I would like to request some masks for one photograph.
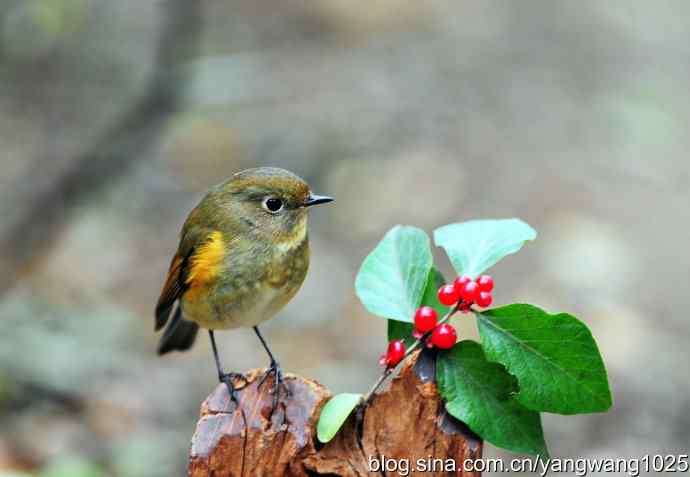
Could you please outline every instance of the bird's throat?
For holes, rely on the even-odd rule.
[[[290,231],[279,239],[276,243],[276,250],[280,253],[289,252],[301,246],[307,239],[307,220],[305,216],[299,220]]]

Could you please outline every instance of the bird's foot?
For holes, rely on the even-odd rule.
[[[237,392],[243,389],[248,385],[248,381],[245,375],[240,373],[230,372],[226,373],[219,374],[219,381],[225,384],[228,390],[230,397],[238,406],[239,402]],[[236,381],[239,381],[239,384],[236,384]]]
[[[282,369],[279,363],[273,360],[264,374],[258,384],[258,388],[260,389],[270,375],[274,374],[274,384],[271,414],[275,411],[279,400],[281,386],[283,389],[285,394],[285,398],[289,399],[291,394],[289,389],[286,385]]]

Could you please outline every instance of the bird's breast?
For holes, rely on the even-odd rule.
[[[309,249],[307,237],[302,242],[291,248],[282,248],[274,245],[260,250],[238,252],[236,257],[225,261],[225,269],[204,293],[197,293],[183,300],[183,310],[186,318],[196,322],[204,328],[217,329],[255,326],[275,316],[294,296],[300,288],[306,276],[309,264]]]

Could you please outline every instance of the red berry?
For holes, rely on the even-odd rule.
[[[470,277],[466,275],[462,275],[457,277],[454,282],[455,287],[459,290],[462,290],[466,284],[472,281],[471,277]]]
[[[423,306],[416,311],[414,319],[415,326],[417,331],[424,333],[433,330],[437,323],[438,319],[438,315],[435,309],[429,306]]]
[[[470,311],[470,305],[472,304],[463,301],[459,306],[458,308],[460,312],[466,313]]]
[[[471,303],[475,302],[479,294],[479,285],[475,282],[468,282],[461,291],[461,296],[465,302]]]
[[[453,326],[452,326],[447,323],[443,323],[434,330],[431,337],[431,343],[435,346],[441,349],[449,349],[456,343],[457,339],[457,335],[456,331]]]
[[[452,284],[446,284],[441,287],[438,291],[438,298],[441,303],[446,306],[451,306],[458,302],[460,298],[460,294],[458,289]]]
[[[478,296],[476,302],[477,305],[483,308],[489,307],[491,305],[492,301],[492,294],[489,292],[481,291]]]
[[[388,349],[386,355],[381,357],[379,361],[380,364],[388,367],[392,367],[397,365],[403,358],[405,354],[405,346],[403,340],[393,340],[388,344]]]
[[[482,275],[477,278],[476,282],[479,286],[480,291],[489,292],[493,290],[494,286],[494,282],[491,276],[487,275]]]

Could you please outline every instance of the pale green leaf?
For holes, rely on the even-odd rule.
[[[409,226],[397,226],[388,232],[379,244],[365,259],[356,278],[355,286],[358,297],[369,312],[385,318],[408,322],[412,322],[415,311],[422,299],[430,270],[432,266],[432,257],[429,238],[423,230]]]
[[[448,307],[446,307],[439,302],[437,292],[444,282],[444,277],[437,269],[432,268],[429,273],[425,289],[420,306],[431,306],[437,311],[440,320],[448,311]],[[416,339],[411,336],[415,326],[411,323],[394,320],[388,320],[388,341],[402,339],[407,347],[411,346]]]
[[[514,219],[482,220],[477,220],[460,223],[451,224],[438,228],[434,233],[434,240],[436,245],[445,249],[454,267],[459,274],[466,275],[475,278],[495,264],[504,257],[518,251],[526,241],[534,240],[536,236],[536,231],[523,221]]]
[[[362,399],[362,394],[342,393],[331,398],[322,409],[317,426],[317,437],[320,442],[325,443],[329,442],[333,438]]]

